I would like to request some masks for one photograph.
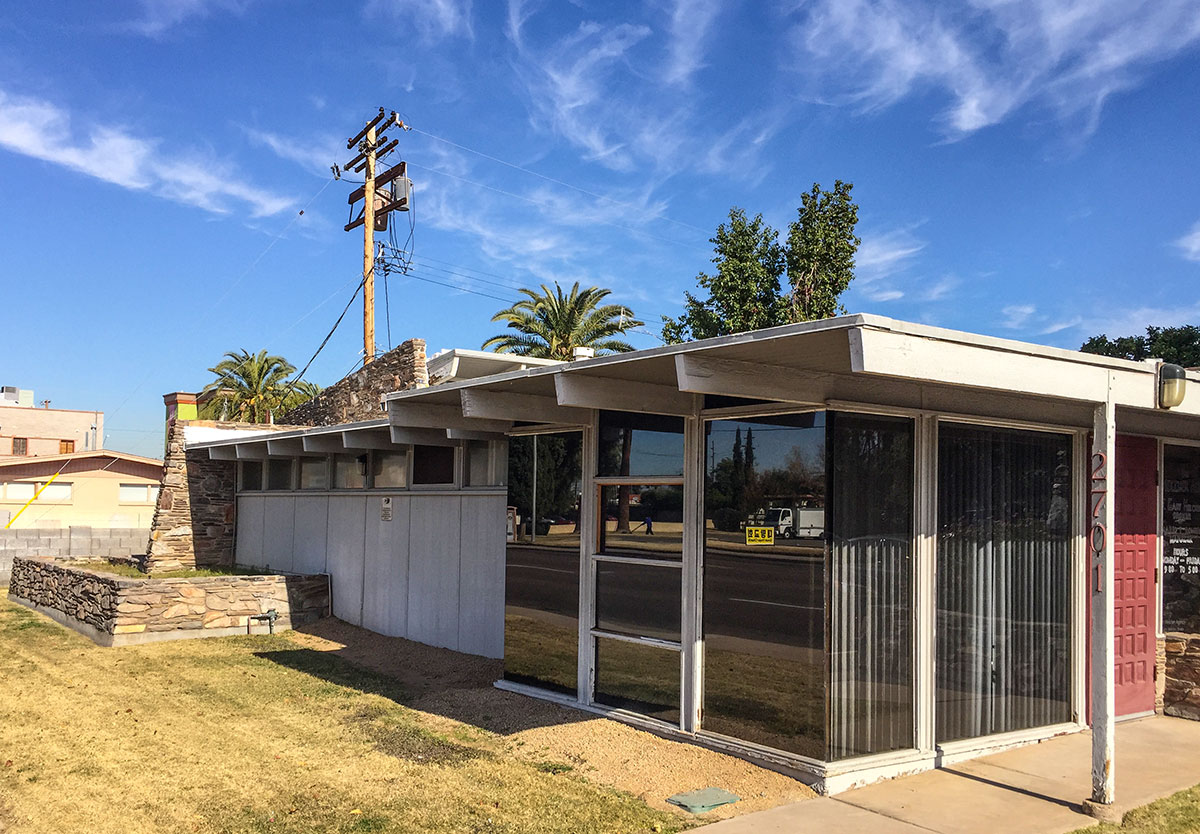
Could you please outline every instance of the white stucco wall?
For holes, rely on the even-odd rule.
[[[303,573],[329,573],[331,580],[333,615],[341,619],[386,635],[407,638],[435,646],[495,658],[502,658],[503,644],[506,494],[502,491],[391,492],[374,490],[365,493],[249,494],[238,497],[236,559],[239,565]],[[382,520],[382,498],[392,498],[392,519]]]

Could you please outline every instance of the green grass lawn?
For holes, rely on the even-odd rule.
[[[1122,826],[1106,824],[1078,830],[1075,834],[1193,834],[1200,831],[1200,786],[1196,786],[1126,813]]]
[[[406,694],[394,678],[370,672],[331,654],[307,649],[287,635],[203,639],[107,650],[0,595],[0,832],[133,833],[148,832],[499,832],[673,832],[688,823],[652,809],[636,798],[592,783],[568,767],[519,760],[504,754],[504,738],[466,723],[448,731],[444,719],[404,706]]]
[[[242,575],[246,576],[267,575],[263,571],[250,568],[231,566],[180,570],[153,573],[152,578],[195,578]],[[111,563],[101,559],[73,564],[68,567],[77,567],[118,576],[144,579],[151,577],[130,563]]]

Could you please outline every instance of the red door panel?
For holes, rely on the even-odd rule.
[[[1154,673],[1156,644],[1155,635],[1157,597],[1155,579],[1157,544],[1157,445],[1154,439],[1118,435],[1116,440],[1114,561],[1115,681],[1116,712],[1118,716],[1152,711],[1155,703]]]

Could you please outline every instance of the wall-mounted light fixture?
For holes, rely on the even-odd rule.
[[[365,476],[367,472],[368,454],[363,454],[356,457],[358,475]]]
[[[1184,368],[1179,365],[1170,363],[1164,363],[1159,366],[1158,387],[1158,406],[1165,409],[1173,408],[1180,405],[1184,398],[1186,390],[1186,373]]]

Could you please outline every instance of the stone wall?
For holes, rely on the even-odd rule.
[[[1169,715],[1200,721],[1200,634],[1167,633],[1164,640],[1165,662],[1164,712]]]
[[[315,398],[282,415],[279,422],[307,426],[323,426],[381,418],[385,415],[380,403],[382,395],[394,391],[427,386],[429,381],[426,363],[425,340],[411,338],[366,366],[321,391]]]
[[[228,576],[193,578],[126,578],[49,559],[15,559],[9,586],[9,599],[35,608],[106,646],[174,639],[267,632],[268,624],[251,622],[250,617],[277,610],[276,630],[288,629],[329,615],[330,598],[328,576]]]
[[[100,528],[83,526],[53,528],[0,529],[0,576],[11,571],[13,558],[39,556],[64,557],[127,558],[145,553],[148,530],[144,528]]]
[[[150,573],[198,567],[228,566],[233,564],[237,468],[235,461],[210,460],[207,450],[188,451],[185,447],[184,429],[188,422],[179,420],[169,426],[162,481],[146,551],[145,569]]]

